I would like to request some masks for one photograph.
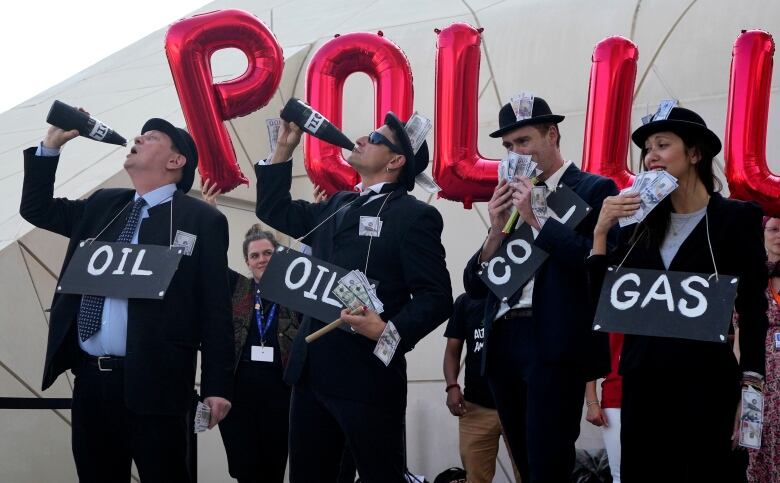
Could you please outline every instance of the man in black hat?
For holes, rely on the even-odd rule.
[[[349,270],[358,269],[377,282],[378,296],[385,306],[381,316],[369,310],[363,315],[342,314],[348,330],[335,330],[307,345],[304,338],[328,322],[305,317],[294,344],[285,379],[294,385],[291,407],[290,450],[290,482],[335,482],[345,441],[352,452],[361,480],[370,483],[404,481],[404,423],[406,400],[406,352],[447,318],[452,306],[450,278],[445,265],[445,253],[440,238],[444,222],[437,210],[407,194],[413,188],[415,176],[424,170],[428,162],[428,151],[425,143],[414,153],[403,123],[392,113],[387,113],[384,126],[358,139],[348,161],[361,177],[360,192],[338,192],[327,201],[315,204],[291,199],[291,156],[301,137],[301,130],[292,123],[282,123],[276,150],[269,165],[257,164],[257,215],[262,221],[295,238],[306,236],[302,241],[312,247],[313,256]],[[394,326],[401,339],[387,365],[373,353],[380,335]],[[371,221],[382,224],[378,236],[366,236],[363,224]]]
[[[606,336],[591,331],[593,307],[589,306],[584,262],[592,245],[592,234],[602,202],[606,197],[617,193],[617,186],[609,179],[580,171],[571,161],[565,161],[560,152],[560,133],[558,125],[565,117],[553,114],[543,98],[534,97],[531,113],[518,112],[509,102],[499,112],[499,128],[490,137],[501,138],[503,146],[509,151],[532,156],[542,173],[537,177],[549,194],[562,182],[594,209],[574,230],[551,217],[542,225],[534,215],[531,205],[532,182],[527,177],[518,177],[511,183],[500,181],[488,205],[491,228],[483,245],[468,263],[464,273],[465,288],[470,297],[486,298],[483,364],[509,445],[524,482],[569,482],[574,462],[574,443],[579,433],[585,383],[609,372],[609,354]],[[522,223],[528,223],[534,229],[535,245],[550,255],[530,281],[507,301],[501,302],[477,276],[482,263],[489,261],[508,237],[501,232],[514,206],[520,214]]]
[[[25,150],[25,174],[20,213],[29,223],[70,238],[60,279],[82,240],[182,247],[184,253],[162,300],[56,293],[52,302],[42,389],[50,387],[61,372],[71,369],[75,376],[72,409],[72,445],[78,475],[81,482],[129,481],[131,460],[135,462],[142,481],[179,482],[190,481],[187,464],[188,417],[192,417],[192,401],[198,348],[202,352],[201,393],[211,410],[210,427],[216,425],[229,411],[233,363],[233,337],[227,276],[227,259],[228,234],[226,217],[208,204],[185,195],[192,185],[198,158],[195,144],[188,133],[159,118],[148,120],[123,163],[135,189],[102,189],[79,201],[52,197],[61,147],[80,133],[51,127],[41,145]]]

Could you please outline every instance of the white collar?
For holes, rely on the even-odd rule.
[[[361,196],[365,194],[373,193],[374,194],[380,194],[381,191],[384,185],[389,183],[387,182],[382,182],[372,185],[365,189],[363,189],[363,183],[361,182],[355,185],[355,190],[359,192]]]
[[[544,181],[545,184],[550,191],[555,191],[563,175],[568,168],[572,164],[572,160],[566,160],[560,168]]]
[[[142,196],[146,202],[148,209],[166,201],[173,196],[176,190],[176,184],[172,183],[158,187]],[[134,198],[135,201],[140,197],[136,191]]]

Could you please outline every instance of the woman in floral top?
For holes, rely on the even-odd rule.
[[[780,219],[764,217],[764,236],[768,259],[769,279],[766,293],[769,304],[767,313],[769,322],[766,338],[766,369],[764,389],[764,424],[762,434],[762,447],[758,450],[750,450],[748,477],[749,482],[780,482],[780,293]]]

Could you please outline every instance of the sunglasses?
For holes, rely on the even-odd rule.
[[[399,148],[389,140],[383,135],[377,131],[372,131],[368,136],[368,142],[371,144],[377,145],[381,144],[389,148],[393,153],[398,154],[403,154],[400,148]]]

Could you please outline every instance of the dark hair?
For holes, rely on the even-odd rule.
[[[561,134],[557,123],[543,123],[541,124],[537,124],[533,125],[539,132],[544,137],[549,131],[551,127],[555,126],[557,134],[558,134],[556,142],[556,145],[559,149],[560,145]]]
[[[722,184],[715,175],[713,169],[715,153],[711,150],[707,144],[688,133],[671,131],[682,140],[685,150],[695,149],[700,156],[700,161],[694,165],[697,176],[701,181],[709,195],[722,190]],[[637,225],[631,238],[631,243],[635,242],[642,234],[646,230],[648,234],[647,242],[652,246],[660,246],[664,239],[670,223],[672,209],[671,196],[666,196],[647,216],[642,222]],[[641,151],[640,164],[640,171],[645,171],[644,160],[648,150],[644,146]]]
[[[268,240],[273,246],[275,250],[279,245],[273,233],[263,230],[261,224],[255,224],[246,232],[242,247],[244,258],[246,261],[248,258],[248,247],[251,242],[259,240]]]

